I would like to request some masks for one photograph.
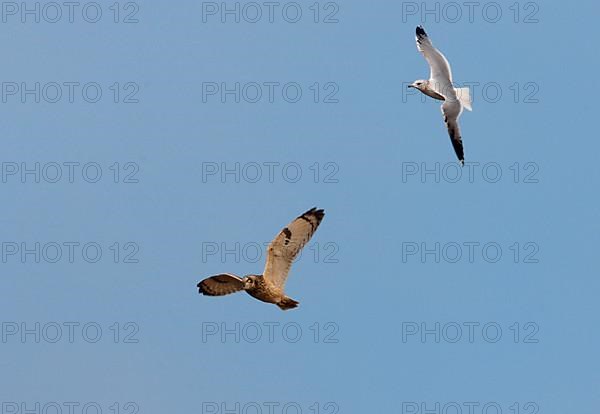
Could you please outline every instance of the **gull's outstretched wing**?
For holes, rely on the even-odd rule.
[[[447,99],[441,107],[444,118],[453,147],[461,165],[464,165],[464,154],[461,134],[458,122],[458,118],[462,112],[462,107],[459,101],[448,101]]]
[[[300,251],[309,240],[317,229],[324,216],[324,210],[320,209],[312,208],[294,220],[277,235],[270,244],[267,250],[267,258],[265,268],[263,272],[263,277],[270,282],[277,288],[283,290],[292,263]]]
[[[199,290],[199,293],[210,296],[222,296],[243,290],[244,286],[244,283],[240,277],[232,274],[219,274],[205,279],[198,283],[197,286]]]
[[[450,66],[447,60],[443,54],[433,46],[427,34],[421,25],[416,28],[416,38],[417,48],[424,56],[430,67],[430,79],[431,87],[442,96],[446,96],[447,91],[453,91],[452,80],[452,76]]]

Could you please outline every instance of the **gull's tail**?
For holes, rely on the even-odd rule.
[[[470,91],[468,87],[463,87],[465,88],[455,88],[455,91],[458,98],[460,102],[463,107],[470,111],[472,111],[472,103],[470,95]]]

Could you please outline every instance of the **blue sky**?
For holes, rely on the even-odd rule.
[[[464,4],[456,16],[453,4],[428,2],[425,16],[420,2],[357,2],[298,4],[302,14],[295,24],[297,5],[277,2],[270,23],[268,7],[262,5],[260,19],[247,1],[238,3],[240,16],[221,14],[221,2],[119,2],[119,15],[105,3],[98,18],[92,5],[79,4],[70,23],[68,8],[61,13],[40,2],[39,20],[8,3],[2,7],[2,148],[0,221],[2,225],[0,395],[4,412],[61,404],[97,405],[105,412],[141,412],[219,412],[239,406],[238,412],[267,412],[271,402],[276,413],[309,412],[330,413],[456,411],[452,404],[479,412],[597,413],[599,401],[597,272],[593,272],[598,242],[597,157],[599,145],[594,135],[596,77],[585,77],[599,63],[596,51],[598,4],[587,0],[568,7],[560,2],[478,3],[471,18]],[[265,255],[258,250],[290,220],[315,205],[327,211],[323,223],[293,268],[286,290],[301,306],[287,313],[242,294],[221,298],[199,297],[194,284],[206,276],[226,271],[241,274],[261,273]],[[414,29],[421,23],[452,65],[455,83],[473,85],[473,109],[460,117],[466,161],[460,177],[437,103],[406,92],[406,83],[428,76],[428,67],[414,45]]]

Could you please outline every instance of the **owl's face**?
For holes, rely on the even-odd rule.
[[[249,275],[245,277],[244,278],[244,289],[250,289],[254,287],[258,284],[258,279],[257,281],[258,276],[254,275]]]

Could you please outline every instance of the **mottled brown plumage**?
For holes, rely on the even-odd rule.
[[[243,290],[255,298],[264,302],[276,304],[283,310],[294,308],[298,306],[298,302],[285,295],[284,289],[291,265],[298,254],[316,231],[324,216],[324,210],[312,208],[294,220],[283,229],[279,233],[270,244],[267,250],[267,258],[263,275],[249,275],[242,278],[232,274],[221,274],[210,277],[198,283],[199,293],[210,296],[221,296]]]

